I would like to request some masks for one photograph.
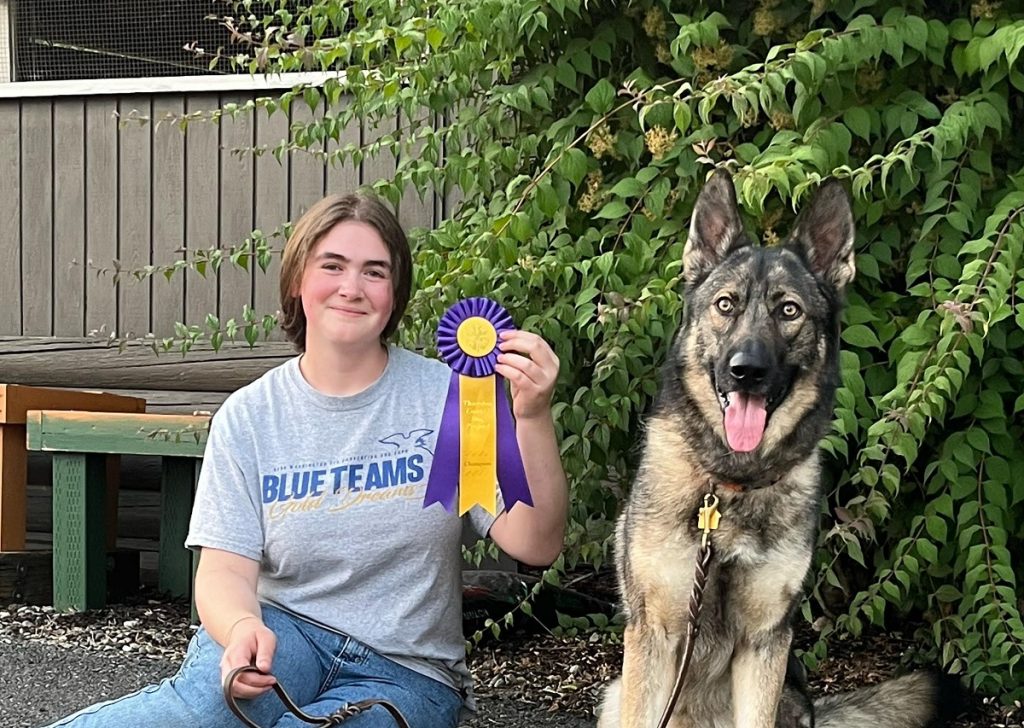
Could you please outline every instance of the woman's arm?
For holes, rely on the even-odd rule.
[[[253,664],[266,673],[270,671],[276,646],[276,637],[263,623],[256,593],[259,565],[255,560],[220,549],[202,548],[195,580],[195,595],[196,607],[203,626],[211,637],[224,648],[221,664],[221,680],[236,667]],[[275,681],[273,677],[244,673],[235,681],[233,693],[238,698],[253,698],[269,690]]]
[[[563,546],[568,506],[568,489],[560,458],[550,407],[551,399],[559,369],[559,360],[550,347],[540,336],[524,331],[503,332],[496,372],[510,381],[518,445],[521,452],[534,506],[517,505],[499,515],[490,530],[490,537],[511,557],[532,565],[543,566],[551,564],[558,556]]]

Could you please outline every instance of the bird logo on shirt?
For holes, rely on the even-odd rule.
[[[433,449],[434,439],[430,436],[434,434],[434,430],[421,428],[412,430],[408,433],[398,432],[381,439],[378,441],[384,444],[392,445],[399,449],[406,448],[417,448],[422,450],[433,457]]]

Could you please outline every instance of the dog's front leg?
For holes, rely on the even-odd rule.
[[[621,697],[621,728],[655,728],[668,702],[676,671],[676,660],[679,647],[670,636],[670,631],[640,622],[627,625],[624,634],[624,654]],[[676,721],[669,724],[676,728],[687,728]]]
[[[774,728],[785,676],[787,660],[792,638],[792,628],[781,626],[775,629],[750,635],[737,644],[731,664],[732,674],[733,715],[735,728]]]

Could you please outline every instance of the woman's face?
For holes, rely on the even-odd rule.
[[[379,343],[381,335],[393,311],[393,292],[391,258],[387,247],[376,228],[363,222],[350,220],[339,223],[329,230],[314,248],[306,262],[298,292],[306,319],[306,348],[320,344],[360,347]]]

